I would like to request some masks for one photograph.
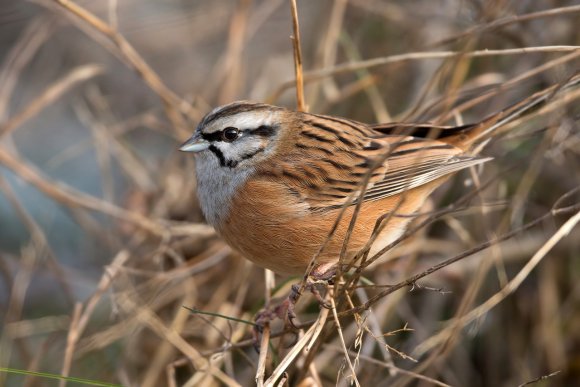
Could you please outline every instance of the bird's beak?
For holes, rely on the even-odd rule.
[[[185,152],[200,152],[205,150],[209,148],[210,144],[209,142],[201,138],[197,135],[194,135],[184,143],[180,146],[179,150]]]

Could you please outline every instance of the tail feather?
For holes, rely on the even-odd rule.
[[[542,90],[500,111],[489,116],[478,123],[456,126],[437,126],[430,124],[408,123],[391,123],[372,125],[372,129],[381,135],[409,135],[417,137],[436,139],[451,144],[467,151],[473,151],[475,147],[479,148],[490,139],[497,129],[523,116],[541,108],[551,101],[555,95],[580,85],[580,72],[577,73],[565,81]]]
[[[571,89],[580,85],[580,73],[577,73],[566,81],[556,84],[538,92],[486,118],[479,123],[472,126],[466,136],[462,136],[459,140],[457,144],[463,148],[469,148],[477,144],[488,140],[494,133],[499,128],[529,113],[534,110],[538,110],[552,100],[555,95]]]

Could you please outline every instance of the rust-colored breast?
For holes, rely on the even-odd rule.
[[[281,183],[264,179],[250,179],[234,198],[232,209],[227,220],[218,231],[229,244],[238,250],[247,258],[259,265],[281,274],[303,274],[312,258],[316,254],[332,228],[341,209],[312,212],[307,204],[289,190]],[[397,213],[403,215],[408,215],[417,211],[431,192],[442,183],[441,179],[416,189],[410,190],[403,195],[404,199],[396,196],[363,204],[347,249],[347,258],[351,256],[366,244],[374,228],[377,218],[398,206]],[[347,210],[324,251],[317,259],[317,263],[324,265],[338,262],[339,257],[354,207],[350,206]],[[383,247],[398,237],[412,218],[405,216],[392,216],[377,240],[376,247]],[[399,206],[399,200],[404,200]]]

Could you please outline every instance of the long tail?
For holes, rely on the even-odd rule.
[[[579,71],[566,81],[556,84],[534,94],[486,118],[479,123],[474,125],[468,130],[467,137],[463,136],[458,136],[457,140],[452,141],[463,148],[467,149],[488,140],[494,133],[499,128],[516,119],[528,114],[541,108],[551,101],[554,97],[580,85],[580,73]]]

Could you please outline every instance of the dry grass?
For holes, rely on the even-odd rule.
[[[266,328],[257,354],[251,335],[253,314],[272,298],[284,296],[299,278],[283,279],[252,266],[227,246],[205,225],[195,198],[192,158],[175,151],[209,107],[236,99],[253,99],[371,122],[391,120],[470,123],[575,74],[580,67],[580,6],[564,1],[495,2],[422,0],[403,2],[349,0],[321,1],[231,1],[193,2],[32,0],[0,3],[0,229],[0,386],[79,385],[74,376],[97,385],[152,386],[274,385],[320,385],[461,386],[574,385],[580,377],[580,228],[580,144],[578,90],[554,98],[548,106],[506,127],[483,152],[495,158],[481,171],[461,174],[434,195],[433,208],[418,219],[409,233],[372,268],[366,266],[378,257],[361,256],[362,262],[325,294],[332,309],[321,309],[306,296],[297,304],[302,328],[296,340],[277,323]]]

